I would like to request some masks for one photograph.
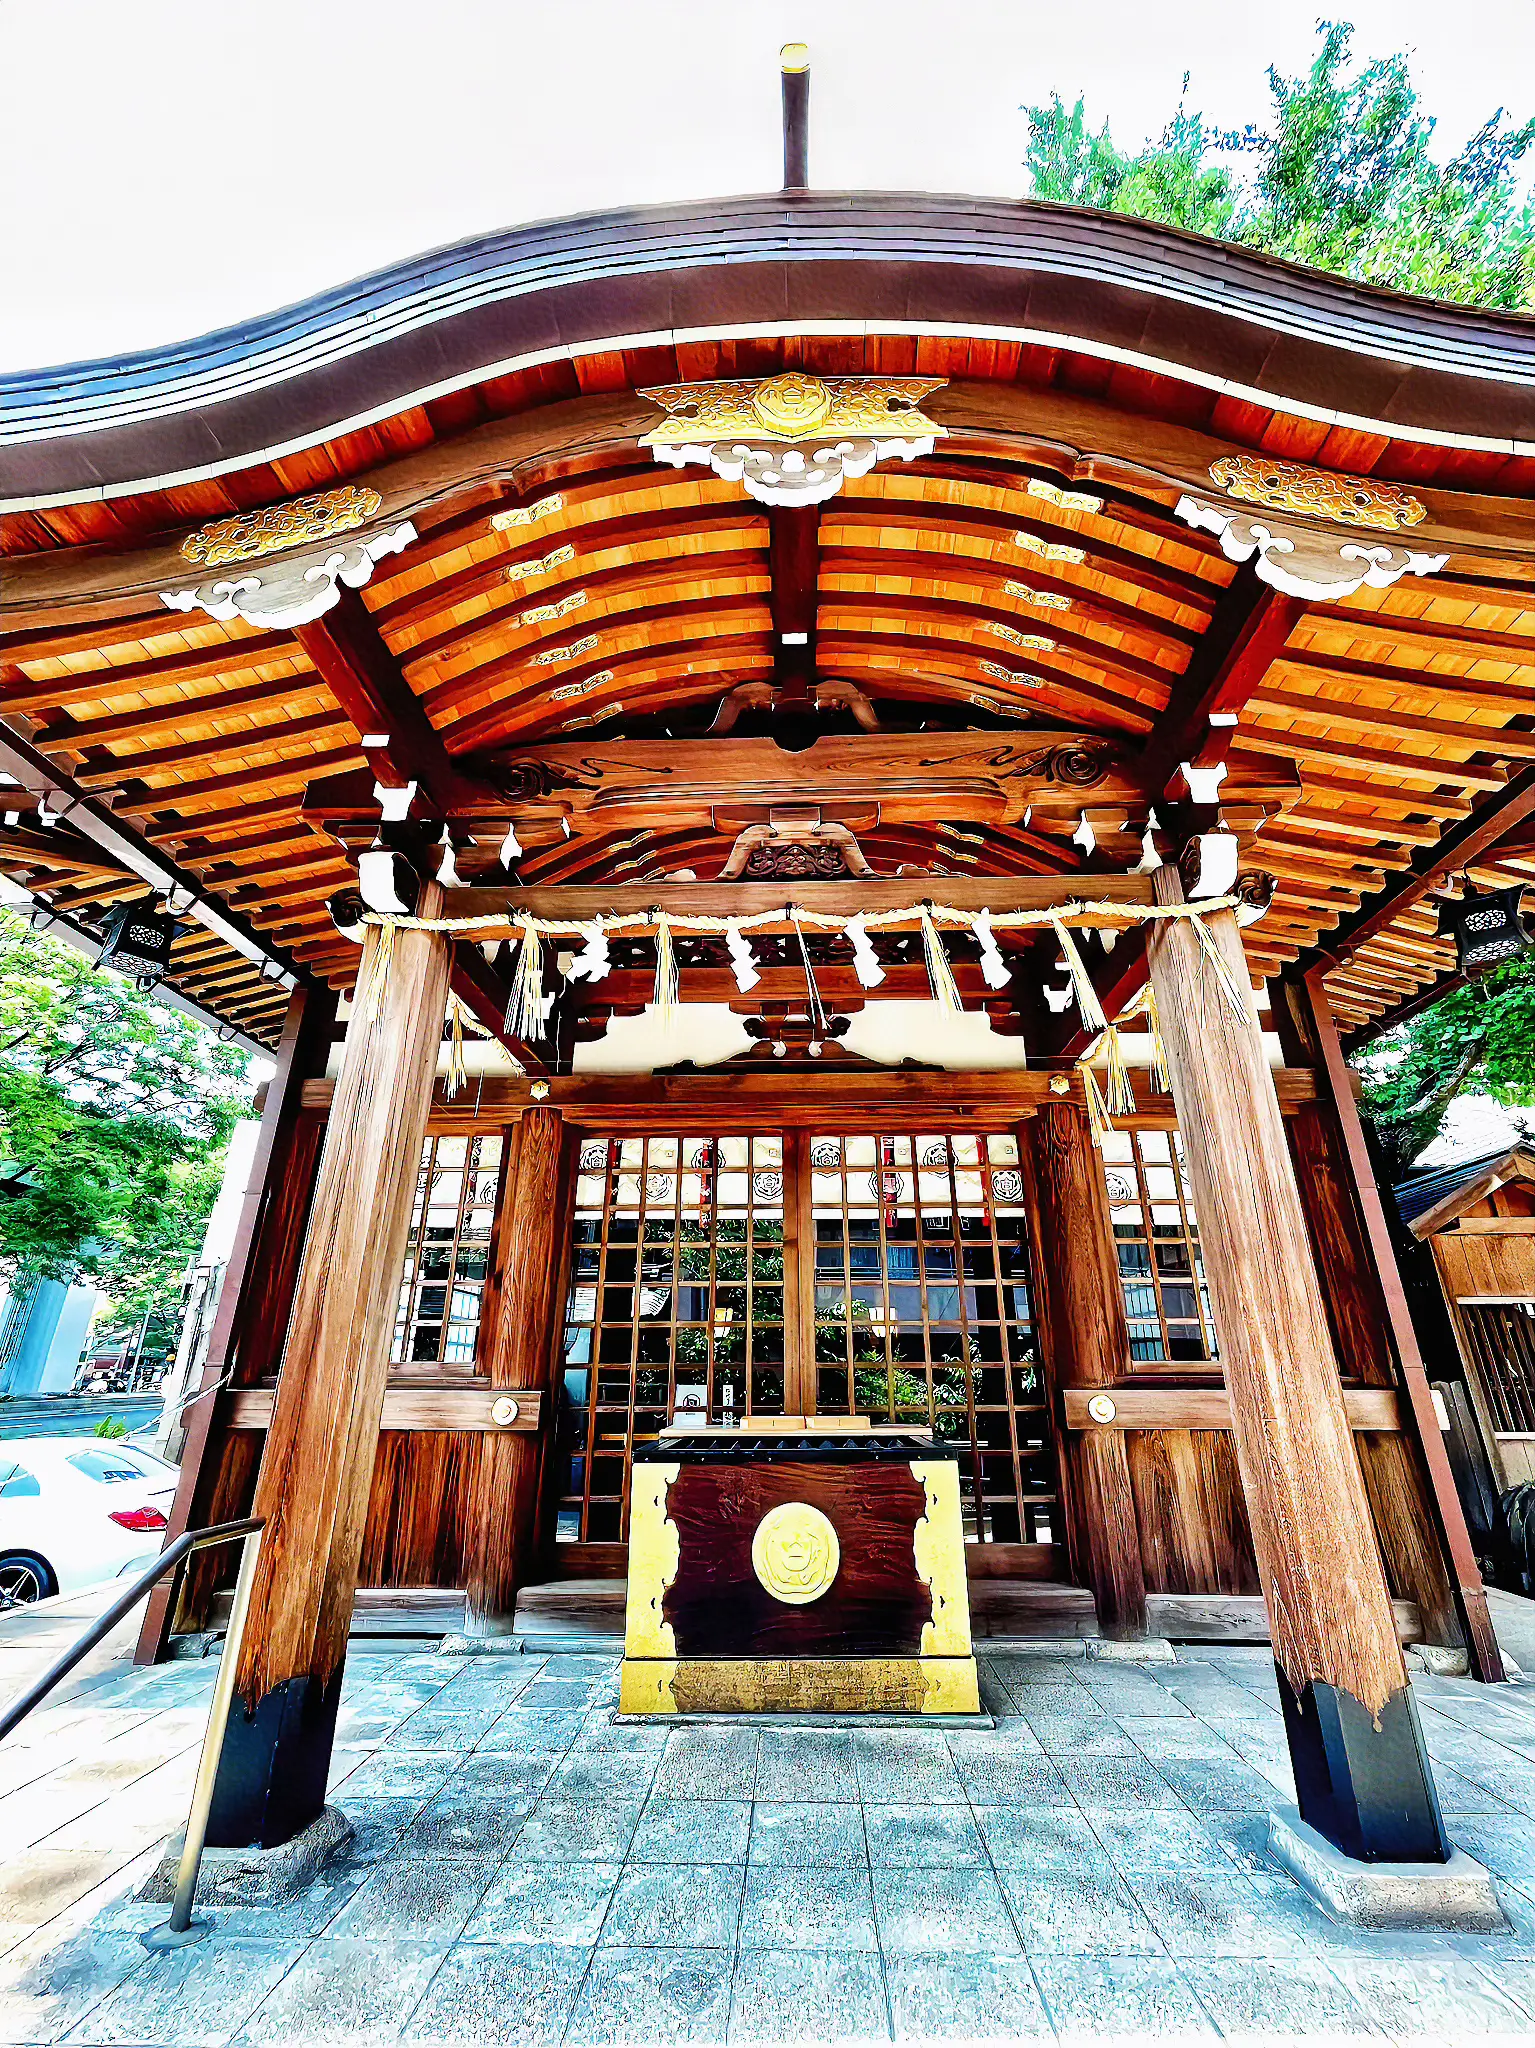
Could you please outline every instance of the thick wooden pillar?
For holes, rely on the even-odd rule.
[[[1059,1099],[1045,1103],[1022,1131],[1032,1159],[1034,1282],[1054,1391],[1065,1385],[1113,1385],[1123,1378],[1129,1366],[1129,1343],[1102,1162],[1093,1144],[1085,1108]],[[1145,1634],[1146,1591],[1124,1431],[1071,1432],[1061,1428],[1061,1440],[1074,1554],[1092,1585],[1101,1631],[1121,1639]]]
[[[398,930],[381,998],[354,1004],[334,1094],[275,1403],[256,1492],[255,1510],[267,1523],[207,1837],[222,1847],[282,1843],[318,1817],[324,1796],[376,1450],[411,1206],[418,1176],[446,1005],[450,941],[440,934]],[[366,990],[382,945],[381,928],[368,928],[358,986]],[[433,884],[423,891],[421,914],[436,915],[442,892]]]
[[[1349,1427],[1330,1333],[1234,915],[1223,910],[1207,917],[1207,929],[1228,970],[1220,977],[1188,920],[1169,919],[1154,926],[1148,953],[1180,1128],[1186,1148],[1230,1400],[1233,1434],[1268,1611],[1301,1816],[1346,1854],[1366,1860],[1445,1861],[1449,1853]],[[1153,877],[1159,902],[1182,900],[1179,872],[1168,865]],[[1241,994],[1239,1015],[1224,981]]]
[[[1359,1265],[1370,1275],[1396,1357],[1407,1433],[1421,1461],[1430,1513],[1421,1535],[1434,1538],[1441,1553],[1436,1579],[1443,1576],[1443,1560],[1449,1560],[1448,1586],[1473,1675],[1486,1682],[1502,1682],[1504,1671],[1479,1569],[1429,1387],[1425,1367],[1347,1065],[1320,968],[1297,982],[1282,985],[1287,1014],[1276,1019],[1286,1031],[1293,1026],[1299,1045],[1314,1066],[1338,1140],[1358,1225]],[[1414,1484],[1414,1506],[1423,1489]]]
[[[564,1121],[555,1107],[534,1104],[511,1133],[492,1293],[494,1318],[486,1363],[492,1385],[515,1399],[519,1391],[536,1390],[542,1403],[539,1430],[485,1434],[471,1503],[466,1558],[466,1630],[487,1635],[508,1631],[538,1538],[537,1510],[555,1433],[554,1368],[560,1342],[571,1179]]]
[[[317,985],[300,985],[291,993],[272,1077],[269,1081],[247,1190],[216,1307],[205,1366],[185,1418],[185,1439],[166,1543],[213,1518],[224,1439],[219,1389],[251,1375],[246,1366],[273,1353],[272,1320],[286,1317],[297,1263],[288,1257],[295,1231],[301,1234],[313,1183],[314,1155],[302,1118],[303,1083],[324,1073],[336,1008],[335,993]],[[164,1580],[149,1597],[134,1660],[151,1664],[164,1656],[172,1622],[173,1582]],[[180,1625],[197,1625],[220,1570],[231,1565],[228,1553],[209,1553],[206,1568],[188,1567]]]

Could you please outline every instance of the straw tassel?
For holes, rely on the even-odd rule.
[[[1125,1061],[1122,1037],[1116,1024],[1110,1024],[1105,1031],[1102,1043],[1106,1054],[1108,1081],[1105,1106],[1112,1117],[1133,1114],[1135,1107],[1134,1095]]]
[[[652,999],[654,1007],[665,1017],[669,1017],[679,1001],[680,982],[669,918],[665,912],[658,910],[655,915],[656,973]]]
[[[1108,1021],[1074,939],[1065,923],[1057,916],[1051,920],[1077,999],[1083,1025],[1087,1029],[1101,1032],[1107,1029]]]
[[[364,972],[360,977],[354,996],[354,1003],[363,1016],[372,1020],[380,1014],[393,959],[395,927],[393,921],[381,921],[377,926],[378,940],[370,955],[364,950]]]
[[[1084,1064],[1081,1068],[1091,1138],[1094,1145],[1101,1150],[1106,1136],[1112,1133],[1113,1128],[1096,1078],[1089,1067]]]
[[[464,1055],[463,1022],[463,1006],[457,995],[450,995],[448,1010],[450,1029],[450,1042],[448,1068],[445,1084],[445,1093],[450,1100],[459,1093],[468,1078]]]
[[[1235,981],[1231,967],[1211,937],[1202,918],[1197,915],[1192,919],[1203,954],[1215,970],[1224,992],[1236,1015],[1244,1020],[1249,1016],[1250,992]]]
[[[920,908],[921,925],[928,975],[933,999],[942,1007],[957,1012],[963,1008],[941,940],[931,916],[929,907],[925,904]]]
[[[526,1040],[541,1037],[548,1009],[543,994],[543,945],[537,926],[528,918],[520,921],[522,940],[512,980],[512,987],[506,1014],[506,1026],[510,1036]]]

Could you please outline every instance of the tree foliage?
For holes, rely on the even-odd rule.
[[[1348,25],[1319,23],[1319,48],[1308,71],[1296,79],[1268,70],[1272,109],[1266,122],[1238,132],[1220,130],[1181,103],[1158,137],[1134,153],[1118,148],[1107,127],[1091,128],[1081,96],[1069,110],[1058,93],[1047,106],[1025,107],[1030,132],[1026,162],[1033,196],[1127,213],[1231,240],[1342,275],[1431,297],[1512,309],[1535,307],[1535,209],[1518,191],[1520,168],[1535,143],[1535,119],[1508,127],[1500,107],[1458,151],[1441,159],[1434,154],[1435,120],[1424,111],[1403,53],[1354,65]]]
[[[1473,984],[1456,990],[1371,1045],[1358,1061],[1365,1083],[1363,1106],[1373,1123],[1393,1179],[1402,1178],[1421,1151],[1435,1139],[1456,1096],[1472,1092],[1487,1093],[1507,1108],[1535,1107],[1535,966],[1528,959],[1512,961]]]
[[[110,971],[102,971],[11,912],[0,912],[0,1151],[26,1175],[26,1191],[0,1197],[0,1269],[69,1281],[83,1275],[109,1290],[120,1318],[133,1321],[173,1300],[181,1271],[198,1244],[219,1185],[230,1129],[249,1108],[248,1056],[177,1013],[159,1008]]]

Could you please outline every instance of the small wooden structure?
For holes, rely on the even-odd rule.
[[[1535,333],[1520,317],[1410,301],[1148,224],[1049,207],[804,189],[781,194],[557,223],[486,238],[167,355],[0,381],[0,866],[57,929],[92,949],[110,906],[152,893],[180,917],[166,988],[274,1058],[254,1182],[191,1422],[174,1527],[258,1510],[268,1524],[210,1839],[282,1841],[319,1810],[357,1586],[461,1589],[473,1631],[508,1628],[522,1585],[625,1572],[634,1474],[676,1412],[856,1419],[935,1431],[957,1454],[970,1577],[1080,1587],[1106,1636],[1143,1636],[1174,1603],[1216,1630],[1266,1604],[1304,1815],[1353,1855],[1442,1856],[1445,1844],[1407,1688],[1393,1600],[1488,1680],[1502,1670],[1360,1129],[1345,1049],[1454,975],[1429,899],[1440,888],[1519,880],[1535,854]],[[195,1578],[178,1619],[196,1626],[215,1588]],[[175,1618],[159,1607],[140,1648],[157,1657]]]
[[[1467,1163],[1464,1168],[1403,1183],[1395,1192],[1409,1230],[1429,1256],[1449,1316],[1463,1376],[1498,1490],[1535,1480],[1535,1152],[1517,1146],[1494,1157]]]

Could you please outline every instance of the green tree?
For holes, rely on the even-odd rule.
[[[1181,104],[1158,139],[1134,154],[1117,148],[1107,127],[1091,129],[1080,97],[1069,112],[1061,99],[1025,109],[1030,132],[1026,163],[1034,196],[1123,212],[1230,239],[1319,268],[1421,295],[1512,309],[1535,306],[1535,210],[1519,192],[1520,168],[1535,142],[1535,120],[1508,127],[1499,108],[1460,150],[1440,161],[1433,153],[1435,122],[1423,109],[1403,53],[1354,65],[1348,25],[1319,23],[1319,48],[1308,71],[1296,79],[1268,70],[1273,106],[1268,120],[1236,134],[1213,127]],[[1244,158],[1252,169],[1245,180],[1233,168]]]
[[[1392,1179],[1402,1178],[1421,1151],[1438,1135],[1450,1106],[1459,1094],[1486,1093],[1509,1109],[1535,1106],[1535,963],[1519,959],[1493,971],[1476,984],[1458,989],[1373,1043],[1356,1062],[1365,1080],[1363,1107],[1372,1121]]]
[[[26,1191],[0,1199],[0,1270],[63,1279],[88,1276],[113,1294],[118,1314],[134,1321],[173,1304],[181,1271],[197,1246],[219,1184],[230,1129],[250,1105],[249,1058],[188,1018],[158,1007],[118,976],[100,970],[11,912],[0,912],[0,1151],[26,1174]]]

